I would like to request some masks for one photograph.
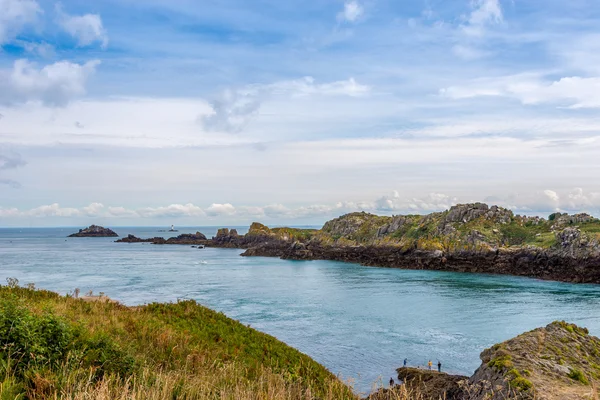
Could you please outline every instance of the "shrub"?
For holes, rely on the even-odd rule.
[[[568,375],[568,377],[585,385],[588,385],[589,383],[588,379],[585,376],[583,372],[577,369],[573,368],[572,368]]]
[[[498,371],[500,371],[512,368],[513,364],[512,361],[512,357],[509,355],[502,355],[500,356],[495,358],[488,362],[488,366],[497,370]]]
[[[84,355],[84,366],[93,367],[96,379],[100,379],[106,374],[116,374],[122,376],[126,376],[132,373],[134,368],[134,359],[121,350],[117,344],[109,337],[105,334],[97,334],[82,342]]]
[[[510,381],[510,386],[517,389],[521,391],[526,391],[532,388],[533,387],[533,383],[529,380],[525,378],[522,377],[518,377]]]

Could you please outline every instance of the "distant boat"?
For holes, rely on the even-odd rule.
[[[179,231],[175,229],[173,224],[172,226],[171,224],[171,228],[168,230],[159,230],[159,232],[177,232]]]

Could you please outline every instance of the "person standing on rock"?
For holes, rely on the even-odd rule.
[[[432,370],[432,365],[433,365],[431,360],[429,360],[428,365],[428,369],[431,370]]]
[[[438,365],[437,363],[438,368],[438,372],[442,373],[441,372],[441,367],[442,365],[440,361],[438,359]]]
[[[390,388],[392,388],[394,385],[394,381],[393,377],[391,377],[389,383]]]
[[[403,362],[403,366],[406,367],[407,367],[407,358],[405,358]]]

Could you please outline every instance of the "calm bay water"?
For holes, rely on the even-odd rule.
[[[357,389],[365,392],[380,375],[386,382],[405,357],[411,365],[424,365],[429,359],[442,362],[446,371],[470,375],[480,364],[479,353],[486,347],[557,319],[562,319],[588,327],[592,334],[600,335],[600,285],[578,285],[504,276],[386,269],[327,261],[289,261],[272,258],[239,257],[241,250],[221,249],[196,249],[189,246],[159,246],[148,244],[116,244],[113,238],[64,238],[77,230],[66,228],[0,229],[0,278],[17,277],[22,283],[35,282],[37,286],[64,294],[78,288],[84,293],[90,290],[102,292],[128,305],[190,298],[264,332],[268,333],[309,355],[335,373],[355,380]],[[169,236],[168,232],[158,232],[158,228],[116,228],[120,235],[131,233],[142,237]],[[180,228],[180,233],[200,231],[209,236],[216,234],[216,228]]]

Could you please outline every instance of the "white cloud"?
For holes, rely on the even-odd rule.
[[[54,204],[41,206],[30,210],[22,214],[27,216],[38,217],[75,217],[81,215],[81,210],[74,208],[63,208],[57,203],[52,203]]]
[[[466,60],[473,60],[482,58],[491,54],[487,51],[485,51],[471,45],[465,44],[457,44],[452,47],[453,53],[459,57]]]
[[[474,8],[469,17],[469,24],[474,25],[483,25],[489,23],[499,23],[503,21],[503,13],[500,4],[500,0],[471,0]]]
[[[503,13],[500,4],[500,0],[472,0],[472,5],[473,9],[467,18],[467,22],[462,27],[463,32],[468,35],[479,36],[484,33],[484,28],[488,25],[497,24],[503,22]]]
[[[50,106],[64,106],[72,99],[86,93],[85,86],[88,78],[94,73],[100,61],[96,60],[81,64],[72,63],[67,61],[62,61],[47,65],[38,70],[35,64],[23,59],[15,61],[12,70],[0,70],[0,104],[9,105],[21,104],[31,101],[37,101]]]
[[[35,22],[38,16],[42,11],[38,3],[34,0],[0,0],[0,46],[8,43],[18,36],[27,25]]]
[[[349,212],[364,211],[379,214],[424,214],[437,211],[444,211],[457,204],[478,201],[483,201],[490,205],[498,205],[529,214],[544,214],[558,211],[565,212],[583,212],[600,213],[600,192],[587,192],[580,188],[575,188],[568,191],[543,190],[518,193],[502,197],[492,196],[482,199],[464,199],[441,193],[431,193],[421,197],[406,197],[397,191],[373,201],[364,201],[358,202],[344,201],[333,204],[317,204],[290,208],[278,203],[261,207],[257,206],[246,206],[236,207],[228,203],[222,204],[214,203],[204,210],[193,204],[174,204],[163,207],[150,207],[134,210],[119,206],[106,207],[100,203],[95,203],[79,208],[62,207],[56,203],[27,210],[0,207],[0,218],[15,219],[22,217],[51,218],[76,218],[131,219],[194,218],[194,223],[198,223],[196,218],[209,218],[214,221],[234,221],[246,223],[262,219],[267,222],[302,220],[327,220]]]
[[[49,58],[55,56],[55,50],[54,46],[46,42],[35,43],[35,42],[18,41],[18,45],[22,47],[26,51],[31,54],[45,58]]]
[[[281,81],[264,85],[250,85],[236,90],[230,89],[225,90],[218,96],[210,102],[212,113],[200,115],[197,120],[206,132],[238,133],[245,129],[252,120],[258,117],[263,102],[273,100],[288,102],[294,98],[310,96],[341,96],[358,97],[366,95],[370,91],[370,87],[359,83],[354,78],[318,84],[313,77],[308,76],[301,79]]]
[[[88,206],[82,208],[82,211],[86,216],[91,217],[95,217],[101,215],[104,209],[104,205],[101,203],[94,202],[96,203],[93,203]]]
[[[585,78],[576,76],[570,77],[565,77],[555,81],[544,80],[542,75],[534,73],[528,73],[494,78],[479,78],[461,86],[453,86],[441,89],[440,95],[454,99],[461,99],[488,96],[515,98],[525,105],[533,105],[545,103],[552,103],[572,108],[600,108],[600,77]]]
[[[371,87],[357,83],[353,77],[346,80],[337,81],[320,84],[317,84],[313,77],[308,76],[301,79],[278,82],[267,86],[275,94],[288,94],[294,96],[323,95],[326,96],[347,96],[354,97],[366,95],[370,90]]]
[[[227,203],[225,204],[213,204],[206,209],[205,211],[207,215],[213,217],[217,216],[232,215],[236,213],[236,208],[231,204]]]
[[[237,133],[243,130],[246,126],[258,113],[261,103],[259,99],[259,94],[254,91],[242,90],[225,90],[223,93],[211,102],[213,113],[200,116],[199,121],[205,131],[212,132],[220,132]]]
[[[168,206],[154,208],[150,207],[141,209],[135,211],[141,218],[184,217],[186,216],[191,217],[201,217],[205,215],[204,211],[199,207],[191,203],[183,205],[181,204],[172,204]],[[120,209],[116,210],[124,215],[126,212]]]
[[[119,206],[117,207],[108,207],[108,212],[110,216],[121,217],[135,217],[139,216],[135,211],[126,209],[126,208]]]
[[[338,20],[350,22],[354,22],[363,15],[364,11],[363,7],[359,3],[359,2],[355,0],[346,1],[344,5],[344,9],[337,15]]]
[[[96,14],[87,14],[79,16],[71,15],[64,12],[61,5],[57,4],[56,9],[59,25],[68,33],[75,38],[76,38],[80,47],[88,46],[98,41],[104,49],[108,44],[108,36],[101,19],[100,15]]]
[[[414,212],[428,212],[445,210],[458,203],[458,198],[438,193],[431,193],[422,198],[402,198],[398,192],[395,190],[391,196],[384,196],[376,200],[374,204],[374,209],[380,212],[405,211]]]
[[[493,198],[499,204],[513,209],[516,211],[523,211],[527,213],[543,213],[564,212],[571,213],[588,212],[600,217],[600,192],[587,192],[581,188],[574,188],[568,191],[544,190],[540,191],[517,193],[505,197]]]

